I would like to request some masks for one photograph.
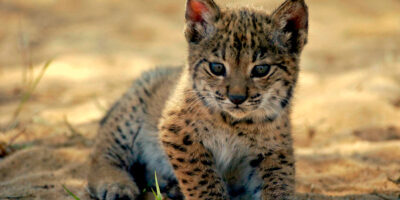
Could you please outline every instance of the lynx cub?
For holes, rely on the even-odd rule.
[[[295,162],[293,152],[290,123],[291,100],[299,72],[299,57],[307,40],[308,24],[308,11],[304,0],[287,0],[275,11],[270,15],[261,10],[247,8],[233,9],[221,9],[211,0],[187,0],[185,33],[188,43],[188,65],[183,68],[161,68],[143,74],[123,97],[115,104],[101,123],[96,145],[92,155],[91,171],[88,178],[89,192],[98,199],[141,199],[140,192],[148,186],[154,187],[154,172],[157,172],[159,184],[165,199],[210,200],[241,199],[245,200],[254,199],[272,200],[293,198],[295,187]]]

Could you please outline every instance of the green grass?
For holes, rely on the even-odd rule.
[[[65,187],[67,186],[63,185],[62,186],[67,193],[76,200],[80,200],[80,198],[79,198],[74,194],[67,188]]]
[[[159,186],[157,178],[157,175],[155,171],[155,179],[156,189],[156,193],[153,189],[152,187],[152,191],[154,196],[155,196],[155,200],[161,200],[163,199],[162,196]]]

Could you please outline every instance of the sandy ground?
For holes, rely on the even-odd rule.
[[[161,65],[181,65],[185,63],[186,45],[182,32],[183,24],[184,1],[142,0],[83,0],[1,0],[0,5],[0,125],[0,199],[73,199],[63,190],[63,185],[82,199],[88,199],[85,189],[88,157],[96,133],[97,123],[107,109],[129,86],[131,81],[146,69]],[[296,92],[293,117],[297,165],[297,189],[299,199],[400,199],[400,2],[396,0],[307,0],[311,15],[309,44],[304,51],[299,87]],[[18,117],[18,125],[12,129],[6,129],[32,77],[37,77],[45,62],[54,59],[31,98],[24,106]],[[252,5],[271,9],[280,4],[280,0],[220,1],[229,6]]]

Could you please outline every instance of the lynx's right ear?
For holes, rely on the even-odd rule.
[[[220,11],[219,7],[215,4],[213,0],[187,0],[186,11],[186,16],[185,14],[186,22],[186,27],[185,34],[188,42],[193,43],[198,43],[203,39],[211,35],[215,30],[214,23],[219,19],[220,15]]]

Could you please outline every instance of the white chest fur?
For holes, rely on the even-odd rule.
[[[254,168],[250,166],[250,160],[255,158],[250,147],[246,144],[240,136],[234,136],[226,132],[220,131],[209,135],[205,138],[203,138],[203,145],[212,153],[217,170],[217,171],[227,185],[229,191],[237,194],[230,199],[235,200],[261,199],[261,194],[259,188],[262,184],[262,180],[255,173]]]
[[[244,166],[248,158],[247,157],[249,150],[247,146],[245,146],[238,136],[233,136],[230,134],[224,132],[220,132],[208,136],[210,137],[204,138],[203,143],[206,148],[212,153],[217,169],[222,176],[230,176],[230,174],[240,171]]]

